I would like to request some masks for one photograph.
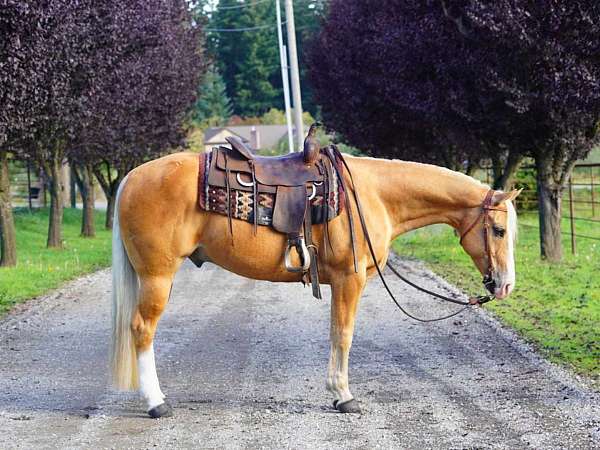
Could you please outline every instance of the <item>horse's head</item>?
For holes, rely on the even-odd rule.
[[[512,203],[521,191],[517,189],[507,193],[490,190],[481,206],[473,209],[468,212],[459,229],[461,240],[461,245],[470,256],[481,273],[484,277],[483,282],[488,291],[499,299],[505,298],[513,291],[515,284],[514,248],[517,229],[516,212]]]

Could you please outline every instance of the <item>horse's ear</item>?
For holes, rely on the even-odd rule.
[[[519,188],[521,189],[513,189],[510,193],[509,191],[508,196],[505,200],[505,201],[508,200],[514,201],[519,194],[523,191],[523,188]]]
[[[517,190],[515,189],[509,192],[504,192],[498,191],[494,194],[493,198],[493,202],[496,206],[506,201],[511,201],[515,199],[522,191],[523,190],[522,188]]]

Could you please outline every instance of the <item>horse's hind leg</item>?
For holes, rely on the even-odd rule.
[[[173,278],[165,276],[140,276],[140,288],[137,309],[132,318],[132,328],[137,355],[140,394],[146,402],[149,415],[154,418],[172,415],[171,407],[164,400],[164,395],[161,391],[156,370],[153,341],[158,321],[168,301],[172,284]]]
[[[359,413],[360,409],[349,389],[348,374],[349,353],[351,348],[354,328],[355,317],[359,300],[366,282],[366,274],[357,273],[332,283],[331,327],[330,331],[331,347],[327,383],[327,387],[335,396],[334,405],[340,412],[349,413]]]

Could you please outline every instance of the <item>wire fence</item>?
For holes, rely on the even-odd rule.
[[[578,239],[593,241],[600,241],[600,163],[580,163],[575,166],[567,185],[562,201],[563,205],[562,209],[563,229],[561,233],[570,238],[571,250],[574,255],[577,251],[577,243]],[[520,168],[515,179],[515,187],[523,188],[523,192],[517,199],[516,205],[519,215],[534,217],[539,216],[537,185],[535,175],[535,168],[531,166],[525,166]],[[485,168],[485,182],[489,184],[493,181],[491,168]],[[539,225],[520,222],[522,227],[539,229]]]

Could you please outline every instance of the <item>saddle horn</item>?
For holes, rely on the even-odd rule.
[[[303,159],[306,164],[312,164],[318,159],[320,152],[321,147],[316,135],[317,128],[323,125],[319,122],[314,122],[310,127],[307,135],[304,141],[303,151],[304,157]]]

